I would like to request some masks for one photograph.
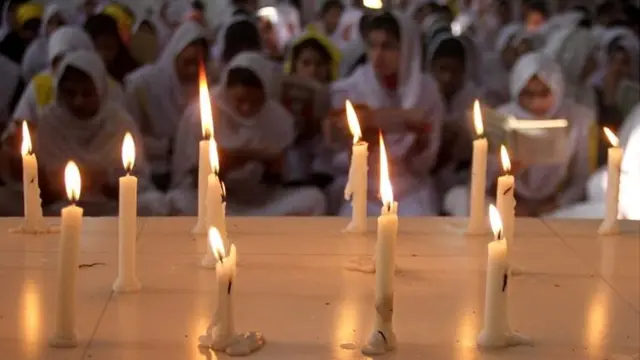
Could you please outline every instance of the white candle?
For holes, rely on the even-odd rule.
[[[497,182],[496,205],[501,217],[504,228],[504,235],[512,245],[514,240],[515,222],[515,181],[514,176],[510,174],[511,169],[511,165],[508,153],[505,146],[501,146],[500,153],[504,175],[500,176]]]
[[[195,234],[206,234],[208,229],[207,218],[207,212],[206,195],[208,183],[208,177],[211,172],[211,168],[210,164],[209,155],[210,140],[213,135],[213,123],[211,103],[206,76],[204,69],[201,68],[200,75],[200,89],[199,93],[201,122],[203,138],[199,144],[198,188],[198,212],[196,225],[192,231]]]
[[[34,233],[46,231],[47,227],[44,223],[42,210],[38,177],[38,165],[37,160],[32,148],[32,144],[27,122],[23,120],[22,127],[22,144],[21,148],[23,171],[23,192],[24,214],[24,223],[22,228],[23,232]]]
[[[73,162],[69,162],[65,169],[65,182],[67,195],[72,204],[62,210],[62,218],[58,262],[57,297],[55,312],[55,329],[54,334],[50,341],[50,345],[54,347],[77,347],[76,318],[77,276],[78,268],[79,246],[83,209],[74,204],[80,197],[81,181],[78,166]]]
[[[220,231],[225,253],[230,253],[228,235],[226,229],[226,205],[224,188],[224,184],[219,177],[219,161],[215,139],[212,138],[210,142],[210,154],[209,158],[212,171],[208,178],[207,200],[208,218],[208,223]],[[209,268],[214,268],[218,260],[214,255],[211,246],[207,246],[207,253],[202,261],[202,266]]]
[[[483,234],[486,228],[485,215],[486,168],[487,162],[488,141],[484,137],[482,115],[479,102],[476,100],[474,104],[474,125],[478,138],[473,141],[472,173],[471,184],[471,190],[469,194],[470,213],[467,232],[472,235]]]
[[[218,264],[216,268],[217,300],[216,308],[211,323],[208,328],[206,334],[200,339],[201,343],[218,351],[226,351],[231,344],[235,336],[235,331],[233,313],[233,304],[234,282],[236,275],[236,265],[237,261],[235,245],[231,245],[229,255],[226,255],[222,241],[221,235],[217,229],[212,227],[209,231],[209,241],[213,252],[218,260]]]
[[[395,260],[396,244],[398,228],[397,202],[394,202],[391,184],[389,176],[387,156],[382,136],[380,136],[380,192],[383,204],[378,222],[377,239],[375,255],[376,261],[376,287],[375,294],[376,316],[374,328],[366,344],[362,349],[364,355],[380,355],[393,350],[396,346],[396,338],[393,328],[393,321]]]
[[[123,164],[127,174],[119,179],[119,206],[118,229],[119,233],[118,260],[118,276],[113,286],[114,291],[119,292],[135,292],[140,290],[141,286],[136,274],[136,243],[137,221],[137,189],[138,181],[135,176],[130,175],[135,162],[135,146],[133,138],[130,133],[127,133],[124,138],[122,149],[122,154]]]
[[[488,256],[485,297],[484,325],[478,339],[478,344],[485,347],[495,347],[506,346],[507,334],[511,333],[508,320],[507,295],[508,275],[507,243],[504,237],[503,228],[500,213],[494,206],[490,206],[490,217],[491,225],[495,235],[495,241],[490,242],[488,246]]]
[[[351,221],[345,230],[353,233],[362,233],[366,231],[367,225],[367,194],[368,190],[367,186],[368,156],[368,143],[361,141],[362,135],[356,113],[350,101],[347,100],[345,106],[348,123],[353,136],[353,141],[351,162],[348,179],[344,194],[346,200],[351,200],[352,210],[352,217]]]
[[[619,187],[620,183],[621,166],[623,151],[619,146],[619,139],[605,126],[604,131],[612,146],[608,150],[608,180],[607,184],[605,216],[603,221],[598,231],[599,235],[614,235],[619,233],[618,216]]]

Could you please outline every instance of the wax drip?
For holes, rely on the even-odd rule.
[[[501,229],[499,230],[498,230],[497,234],[497,238],[498,240],[502,240],[503,232],[502,234],[502,229]]]
[[[505,292],[507,287],[508,281],[508,275],[505,271],[505,273],[503,277],[503,281],[502,292]]]
[[[513,188],[513,186],[511,186],[505,190],[503,194],[504,195],[505,195],[510,192]]]
[[[387,339],[382,330],[378,330],[378,335],[379,333],[385,343],[385,344],[389,344],[388,343]]]
[[[231,293],[232,285],[233,282],[230,279],[228,286],[227,293],[229,294]]]
[[[221,201],[222,203],[226,203],[227,197],[226,192],[226,188],[223,182],[221,181],[219,181],[221,189]],[[220,179],[219,175],[219,171],[216,171],[216,176]]]
[[[30,183],[33,184],[35,183],[35,178],[31,178]]]

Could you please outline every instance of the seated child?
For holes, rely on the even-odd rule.
[[[221,177],[226,186],[227,212],[234,215],[255,215],[272,216],[295,215],[319,215],[325,213],[325,199],[321,191],[313,187],[283,188],[279,183],[285,151],[294,141],[294,120],[275,98],[279,83],[272,70],[274,66],[262,55],[255,52],[245,52],[234,57],[227,67],[220,84],[211,95],[218,109],[214,132],[218,147]],[[201,129],[199,107],[194,103],[186,113],[179,130],[173,161],[173,188],[170,194],[175,211],[181,214],[195,214],[197,206],[197,192],[198,142],[201,137]]]
[[[121,156],[122,141],[126,132],[130,132],[138,142],[134,172],[139,180],[138,205],[142,214],[162,214],[166,212],[164,197],[155,191],[148,180],[148,169],[143,155],[141,139],[134,122],[120,105],[109,100],[107,96],[107,74],[101,59],[95,52],[79,51],[66,55],[59,66],[56,78],[56,100],[44,109],[39,122],[32,125],[34,150],[39,164],[39,180],[43,205],[45,212],[56,216],[60,208],[69,202],[66,198],[63,173],[67,162],[73,160],[79,166],[82,178],[82,195],[80,201],[88,216],[116,215],[118,207],[118,178],[124,174]],[[16,131],[5,140],[5,148],[20,149],[18,140],[21,136],[21,131]],[[19,163],[20,154],[14,151],[14,163]],[[13,171],[20,176],[20,172],[18,164],[18,171]]]

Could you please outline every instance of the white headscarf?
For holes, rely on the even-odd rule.
[[[489,106],[498,106],[509,101],[509,79],[510,69],[507,69],[503,63],[502,54],[505,49],[513,45],[515,39],[521,34],[525,32],[524,27],[519,23],[511,23],[502,27],[497,36],[493,51],[486,53],[484,58],[480,83],[483,89],[483,99]]]
[[[226,69],[220,85],[214,90],[213,95],[218,106],[218,116],[214,121],[214,135],[220,149],[232,152],[240,151],[263,156],[267,160],[280,154],[292,143],[294,136],[294,119],[290,114],[278,101],[277,97],[280,80],[279,74],[272,72],[273,64],[262,55],[254,52],[245,52],[235,56]],[[229,71],[236,68],[242,68],[250,70],[260,79],[266,94],[265,103],[257,114],[249,118],[241,117],[225,100],[226,82]],[[181,124],[176,145],[176,152],[173,163],[173,179],[174,187],[185,182],[189,175],[189,171],[197,166],[197,158],[198,154],[197,143],[201,136],[201,130],[199,108],[198,104],[194,103],[185,114],[186,119]],[[258,188],[263,170],[262,164],[252,163],[244,169],[238,171],[234,180],[245,184],[248,180]],[[246,177],[241,175],[246,171],[252,175]],[[235,185],[230,182],[226,184],[231,188]]]
[[[592,87],[588,83],[589,79],[580,79],[590,55],[596,57],[597,43],[590,31],[582,28],[564,28],[551,34],[546,43],[543,52],[554,59],[560,66],[565,77],[567,95],[577,102],[590,108],[596,108],[596,97]]]
[[[65,14],[60,6],[56,4],[48,5],[42,18],[39,37],[30,44],[25,53],[22,64],[22,74],[24,79],[28,81],[39,72],[47,68],[48,66],[48,37],[46,33],[48,24],[53,16],[61,16],[67,22]]]
[[[47,59],[50,65],[56,57],[63,56],[68,53],[80,50],[94,50],[94,46],[90,37],[80,28],[72,26],[63,26],[54,32],[51,36],[48,43]]]
[[[11,6],[12,0],[6,0],[3,5],[2,10],[2,17],[1,21],[2,21],[0,29],[0,41],[2,41],[11,31],[10,25],[9,22],[9,7]]]
[[[584,194],[584,187],[590,172],[590,153],[589,148],[590,132],[595,120],[595,113],[565,97],[565,87],[561,67],[545,54],[540,52],[531,52],[521,57],[516,64],[512,72],[510,82],[511,102],[499,108],[499,112],[521,119],[535,120],[539,118],[520,106],[518,100],[521,92],[532,77],[536,76],[550,88],[555,102],[551,109],[544,115],[543,119],[567,119],[569,123],[569,155],[564,164],[542,164],[530,165],[520,174],[516,174],[516,187],[518,194],[530,200],[541,200],[546,199],[558,191],[563,184],[570,183],[559,197],[559,202],[567,204],[579,200]],[[493,164],[497,174],[499,165]]]
[[[74,160],[81,166],[91,169],[97,167],[101,169],[107,169],[109,173],[121,172],[122,167],[121,158],[121,148],[124,135],[127,131],[132,133],[141,144],[136,125],[121,106],[109,100],[108,93],[108,79],[106,70],[102,61],[97,53],[90,51],[79,51],[66,55],[57,73],[56,82],[57,87],[67,68],[73,67],[87,74],[92,80],[100,98],[100,107],[97,114],[89,119],[79,119],[71,113],[67,109],[58,99],[44,110],[38,129],[43,136],[38,137],[37,153],[43,167],[51,170],[62,169],[68,160]],[[135,168],[139,171],[145,170],[144,159],[140,151],[136,159]],[[138,150],[143,147],[139,145]]]
[[[195,41],[206,38],[205,31],[198,23],[188,21],[184,23],[176,30],[157,61],[153,64],[145,66],[131,74],[125,80],[131,113],[138,122],[144,122],[144,126],[140,125],[148,143],[146,147],[147,155],[155,171],[161,172],[166,171],[170,162],[169,155],[169,150],[174,139],[178,124],[191,99],[187,98],[175,70],[175,59],[186,47]]]
[[[364,13],[360,9],[353,7],[346,7],[341,16],[333,36],[335,42],[336,40],[336,45],[341,49],[351,42],[360,38],[361,37],[359,25],[361,19]]]
[[[601,86],[607,71],[608,61],[609,56],[608,52],[611,45],[616,42],[628,52],[631,58],[631,62],[632,78],[637,82],[640,76],[640,71],[638,68],[638,63],[640,60],[640,39],[629,29],[625,27],[616,27],[614,28],[604,30],[600,37],[600,67],[594,76],[593,75],[592,83]]]
[[[517,35],[523,33],[525,30],[521,23],[511,23],[502,27],[498,34],[494,47],[494,52],[501,53],[502,51],[513,43]]]

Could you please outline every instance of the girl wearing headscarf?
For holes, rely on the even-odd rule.
[[[594,120],[595,116],[593,111],[576,103],[566,95],[562,71],[560,67],[546,55],[540,52],[532,52],[519,59],[512,72],[510,82],[511,102],[498,108],[499,112],[520,119],[534,120],[539,119],[565,119],[569,122],[568,146],[569,152],[565,161],[557,164],[521,164],[517,158],[512,158],[512,172],[516,179],[516,212],[518,216],[536,216],[545,214],[576,203],[584,199],[586,182],[595,164],[594,144],[598,135]],[[488,189],[495,189],[495,181],[502,171],[497,157],[490,157],[488,165],[488,179],[494,179],[489,185]]]
[[[522,25],[517,23],[513,23],[503,27],[497,37],[494,52],[486,56],[483,62],[483,77],[481,82],[482,88],[482,98],[484,103],[492,107],[496,107],[509,101],[509,74],[517,59],[514,45],[514,41],[518,35],[524,31]]]
[[[259,9],[257,13],[258,27],[265,53],[274,61],[281,61],[283,57],[286,46],[291,39],[291,35],[287,27],[286,19],[281,16],[276,8],[271,6],[267,6]]]
[[[433,215],[439,212],[438,198],[430,174],[435,165],[440,144],[442,120],[444,108],[436,81],[429,75],[422,73],[419,36],[413,21],[401,14],[385,12],[372,18],[368,25],[366,37],[367,42],[368,62],[359,68],[348,78],[337,82],[333,87],[332,101],[334,109],[343,109],[346,100],[369,109],[370,114],[363,117],[360,122],[370,149],[370,184],[378,184],[377,141],[378,130],[383,133],[388,153],[395,196],[401,205],[398,212],[402,215]],[[337,179],[332,186],[334,190],[333,199],[341,197],[348,171],[349,155],[346,150],[335,156],[334,165]],[[369,214],[379,213],[378,186],[370,186]],[[334,126],[344,128],[347,121],[341,116],[334,119]],[[348,202],[343,202],[339,214],[347,215],[351,208]]]
[[[323,193],[314,187],[283,188],[278,183],[285,151],[294,140],[294,119],[277,101],[279,81],[272,71],[273,67],[266,58],[255,52],[243,52],[234,58],[225,70],[221,84],[212,92],[218,108],[214,132],[221,163],[220,173],[226,186],[227,212],[238,215],[322,215],[325,210],[325,201]],[[195,214],[197,206],[197,143],[201,136],[199,108],[195,103],[186,114],[179,131],[173,165],[174,189],[171,193],[172,202],[179,213]]]
[[[167,189],[170,182],[170,161],[179,121],[188,105],[198,95],[198,69],[201,63],[207,59],[208,53],[208,45],[205,39],[205,31],[200,25],[194,22],[185,22],[176,31],[158,59],[153,65],[144,66],[126,78],[126,97],[129,111],[138,124],[144,139],[146,155],[151,164],[152,175],[156,186],[162,190]]]
[[[479,92],[474,83],[467,78],[469,57],[468,52],[460,38],[450,33],[439,33],[431,43],[427,53],[427,69],[435,78],[439,86],[441,96],[444,100],[445,110],[442,127],[442,136],[441,143],[448,145],[440,149],[436,168],[438,180],[438,188],[441,192],[445,192],[455,185],[465,181],[468,174],[467,169],[470,161],[473,132],[467,117],[473,103],[479,96]]]
[[[440,6],[436,0],[414,0],[409,6],[407,13],[418,25],[422,24],[425,19],[430,15],[436,13]]]
[[[99,56],[94,51],[78,51],[65,56],[56,73],[56,100],[44,110],[39,123],[33,127],[34,150],[39,160],[40,182],[41,194],[46,212],[55,213],[68,202],[64,193],[63,174],[66,163],[72,159],[79,166],[82,176],[82,196],[80,202],[88,216],[112,215],[117,213],[118,205],[118,178],[124,174],[121,157],[122,143],[125,133],[130,132],[136,140],[138,145],[142,144],[136,125],[122,106],[109,100],[108,93],[108,80],[104,66]],[[141,150],[142,146],[137,146],[138,152],[133,170],[139,180],[138,206],[143,214],[152,214],[154,210],[161,210],[166,203],[163,196],[149,186],[147,166]],[[8,139],[15,141],[19,133]],[[19,159],[20,154],[16,153],[15,157]]]
[[[167,39],[166,28],[156,20],[155,16],[147,16],[140,21],[133,27],[131,42],[129,47],[133,58],[140,64],[150,64],[155,62]]]
[[[59,28],[67,24],[67,20],[61,7],[55,3],[47,6],[43,16],[38,38],[31,43],[27,49],[22,64],[22,75],[26,82],[30,81],[32,77],[48,67],[47,58],[47,54],[49,39],[52,34]]]
[[[49,68],[34,76],[23,94],[17,106],[13,115],[13,119],[18,120],[26,120],[32,122],[37,122],[41,111],[45,106],[53,102],[55,98],[55,84],[54,73],[66,54],[80,50],[94,51],[94,47],[89,37],[79,28],[68,26],[65,26],[55,31],[49,40],[48,53]],[[108,86],[108,94],[111,100],[124,104],[124,97],[121,88],[115,81],[109,79]]]
[[[125,76],[137,69],[139,65],[136,60],[132,57],[128,47],[121,36],[121,32],[116,21],[110,16],[103,14],[97,14],[88,18],[84,26],[85,30],[91,37],[97,52],[100,54],[107,68],[110,77],[120,83],[123,83]]]
[[[35,3],[29,2],[21,5],[17,8],[16,17],[16,21],[17,29],[7,34],[0,42],[0,54],[8,58],[17,64],[21,64],[24,55],[29,45],[38,35],[42,17],[44,10],[42,6]]]
[[[2,15],[0,33],[0,41],[4,40],[7,35],[12,32],[18,28],[17,24],[16,13],[18,8],[21,4],[26,2],[26,0],[4,0],[2,8]]]

